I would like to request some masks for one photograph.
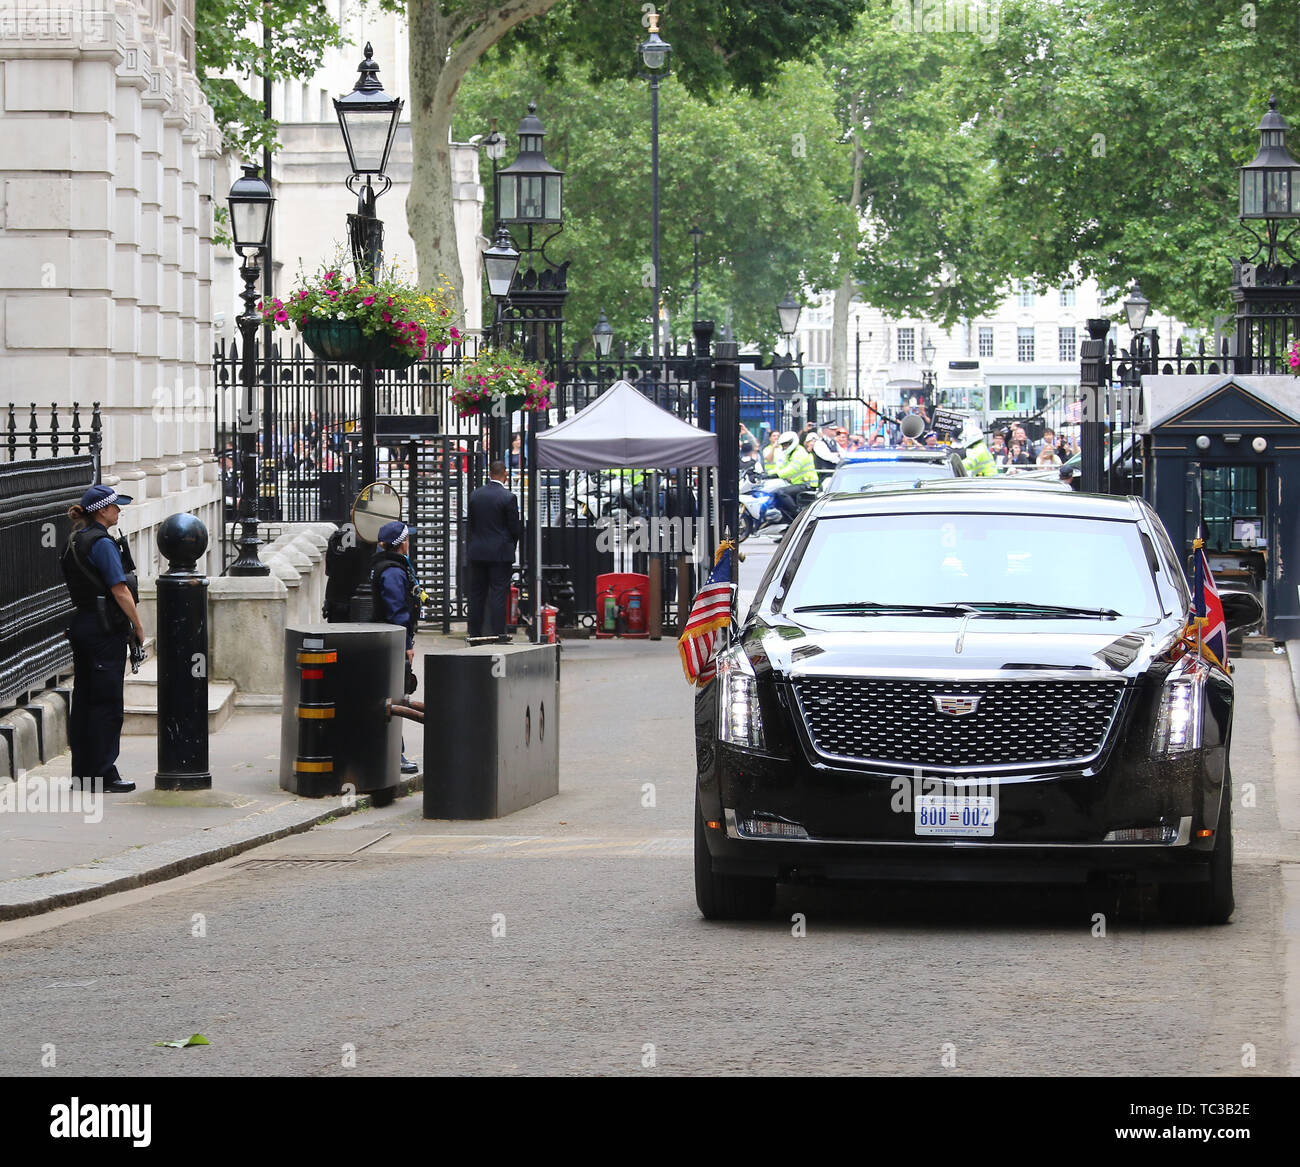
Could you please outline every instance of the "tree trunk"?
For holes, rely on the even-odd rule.
[[[849,396],[847,360],[849,338],[848,325],[852,301],[856,291],[853,269],[856,251],[844,258],[844,275],[834,295],[831,346],[831,368],[829,392],[837,396]],[[849,204],[853,212],[855,225],[860,214],[862,194],[862,172],[864,153],[857,125],[861,118],[860,105],[855,101],[850,107],[849,116],[854,122],[851,137],[853,148],[853,175]]]
[[[458,88],[469,68],[510,29],[525,20],[544,13],[559,0],[505,0],[494,5],[448,0],[407,0],[410,47],[411,128],[413,151],[412,183],[406,206],[409,229],[415,248],[420,283],[430,287],[443,275],[451,282],[462,305],[465,294],[458,251],[454,210],[450,132]]]

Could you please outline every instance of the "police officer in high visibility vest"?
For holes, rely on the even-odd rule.
[[[74,684],[68,727],[73,780],[84,787],[123,793],[135,790],[135,783],[122,779],[116,767],[124,714],[124,682],[127,653],[132,636],[142,646],[146,635],[136,606],[134,567],[125,539],[114,541],[107,530],[117,523],[122,506],[131,503],[131,497],[117,494],[111,487],[96,484],[84,493],[80,503],[67,511],[75,529],[60,559],[65,579],[75,609],[66,632],[73,648]]]
[[[817,488],[818,478],[813,456],[800,444],[798,435],[792,431],[787,431],[781,435],[779,446],[785,456],[783,463],[775,472],[776,477],[783,479],[786,484],[774,491],[774,501],[788,521],[792,521],[798,513],[794,498],[801,490]]]
[[[966,449],[963,464],[968,476],[996,476],[998,472],[996,463],[985,441],[983,433],[974,421],[968,419],[962,433],[962,441]]]

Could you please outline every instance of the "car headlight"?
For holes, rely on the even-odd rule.
[[[730,649],[720,655],[717,660],[719,701],[718,718],[718,733],[721,741],[747,749],[762,750],[765,746],[759,705],[757,681],[751,664],[742,650]]]
[[[1153,752],[1160,755],[1176,754],[1201,748],[1203,719],[1204,689],[1208,666],[1194,657],[1184,657],[1171,672],[1165,683],[1152,742]]]

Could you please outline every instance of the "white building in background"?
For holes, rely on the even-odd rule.
[[[409,78],[409,40],[404,16],[353,0],[324,0],[324,5],[352,43],[328,51],[319,71],[309,80],[272,83],[272,117],[281,123],[278,150],[273,154],[271,179],[275,198],[272,245],[274,290],[278,296],[296,283],[300,271],[309,276],[340,247],[347,252],[347,215],[357,210],[357,200],[345,187],[350,167],[332,100],[353,90],[366,43],[370,43],[385,92],[406,99],[388,171],[394,185],[376,203],[377,214],[385,225],[385,262],[415,271],[415,247],[409,233],[406,210],[412,167]],[[452,143],[453,192],[462,286],[465,290],[464,323],[470,331],[481,327],[481,250],[489,244],[481,235],[484,192],[479,177],[477,148],[470,144]],[[234,318],[242,308],[238,296],[241,287],[233,255],[227,250],[218,258],[215,294],[219,335],[229,338],[235,335]],[[261,162],[261,156],[245,160],[229,158],[225,191],[239,175],[240,161]],[[243,79],[246,92],[260,102],[264,96],[261,79]],[[436,274],[422,279],[427,285],[436,282]]]
[[[66,424],[68,407],[79,402],[85,427],[92,402],[102,405],[104,477],[136,500],[122,516],[143,575],[152,575],[157,563],[152,530],[169,513],[192,510],[213,531],[220,531],[219,489],[212,457],[212,280],[214,201],[220,197],[221,142],[193,72],[194,0],[53,0],[0,8],[0,403],[58,405]]]
[[[969,319],[949,331],[918,317],[890,318],[878,309],[854,302],[848,324],[847,386],[831,386],[831,297],[803,311],[797,336],[798,348],[803,352],[803,388],[807,395],[859,397],[895,411],[923,388],[923,349],[933,343],[936,386],[953,407],[981,414],[987,420],[1023,413],[1058,413],[1077,398],[1079,382],[1078,343],[1087,338],[1086,319],[1112,316],[1121,309],[1118,300],[1104,303],[1095,280],[1043,289],[1020,283],[994,312]],[[1146,327],[1159,329],[1161,353],[1172,354],[1176,341],[1191,339],[1184,326],[1173,318],[1151,312]],[[1115,325],[1110,333],[1120,347],[1128,347],[1128,327]]]

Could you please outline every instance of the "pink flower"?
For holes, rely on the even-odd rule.
[[[375,302],[375,296],[370,296],[363,299],[362,303],[366,306],[372,306]]]
[[[460,339],[461,335],[457,328],[453,326],[450,329],[450,336],[453,341],[457,341]]]
[[[274,318],[277,323],[285,323],[289,318],[287,312],[282,309],[275,313]]]
[[[386,323],[391,321],[391,315],[387,311],[381,312],[381,317]]]
[[[446,343],[438,342],[433,345],[433,347],[436,351],[440,353],[444,351],[447,347]]]
[[[331,280],[337,277],[337,271],[329,271],[325,273],[325,280]]]

